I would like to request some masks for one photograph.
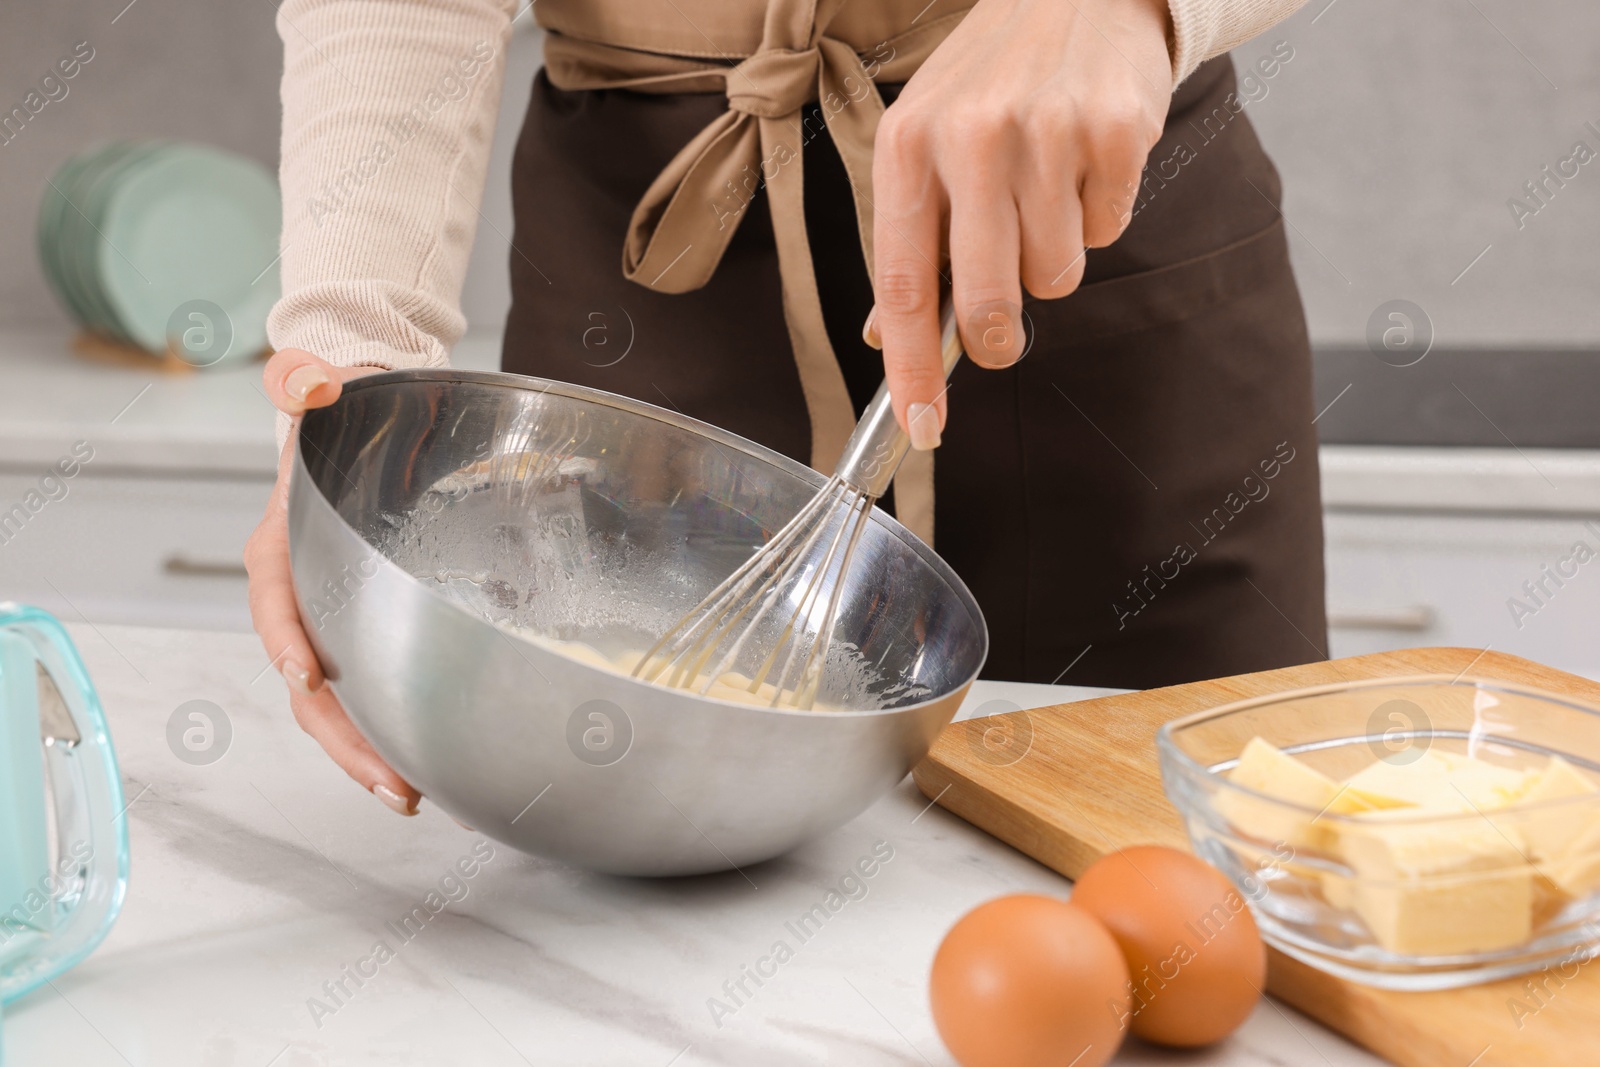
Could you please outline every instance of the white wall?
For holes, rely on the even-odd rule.
[[[1505,203],[1544,166],[1555,165],[1581,136],[1600,153],[1600,134],[1583,129],[1590,120],[1600,130],[1600,5],[1584,0],[1524,4],[1501,0],[1311,0],[1305,9],[1261,40],[1235,50],[1241,65],[1272,40],[1288,39],[1297,53],[1250,112],[1284,174],[1295,266],[1307,303],[1315,342],[1362,345],[1367,318],[1377,305],[1392,298],[1411,299],[1429,313],[1440,347],[1529,344],[1600,346],[1600,159],[1590,164],[1519,231]],[[1460,281],[1451,283],[1487,245],[1491,249]]]
[[[1586,0],[1520,5],[1507,0],[1312,1],[1300,14],[1235,54],[1243,65],[1282,38],[1296,53],[1249,110],[1284,174],[1296,269],[1307,301],[1314,339],[1321,344],[1360,345],[1371,310],[1392,297],[1414,300],[1433,318],[1438,345],[1599,345],[1600,160],[1585,168],[1518,232],[1505,201],[1584,136],[1600,152],[1600,135],[1583,132],[1586,120],[1600,126],[1600,6]],[[33,251],[33,221],[45,177],[78,147],[99,137],[151,135],[205,139],[275,164],[279,51],[271,3],[139,0],[112,22],[126,0],[69,0],[23,5],[13,0],[0,18],[0,103],[8,110],[76,41],[89,40],[97,51],[64,100],[48,105],[15,141],[0,146],[0,326],[64,321],[38,274]],[[474,328],[497,329],[506,305],[507,167],[537,55],[537,35],[524,31],[515,40],[485,214],[498,230],[482,227],[463,301]],[[1451,282],[1488,245],[1489,252],[1459,281]]]

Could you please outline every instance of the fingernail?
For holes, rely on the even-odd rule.
[[[312,691],[309,685],[309,670],[292,661],[284,661],[281,673],[289,687],[302,695],[310,695]]]
[[[295,368],[284,380],[284,390],[293,400],[304,402],[311,392],[320,386],[332,381],[322,368],[314,364],[308,364]]]
[[[908,429],[912,448],[918,451],[929,451],[938,447],[941,442],[940,419],[936,404],[913,403],[907,406]]]
[[[881,350],[882,342],[876,328],[876,307],[874,306],[869,313],[863,327],[862,336],[865,343],[872,348]]]
[[[969,318],[966,333],[979,350],[971,354],[978,362],[993,366],[1007,366],[1017,361],[1021,353],[1020,307],[1003,301],[996,301],[980,306]]]
[[[375,783],[372,788],[373,794],[388,807],[399,815],[412,816],[416,814],[417,810],[413,803],[382,783]]]

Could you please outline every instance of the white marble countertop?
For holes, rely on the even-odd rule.
[[[593,876],[501,847],[420,934],[403,943],[385,926],[420,904],[457,862],[487,842],[426,804],[416,819],[401,820],[350,783],[294,725],[280,684],[253,636],[78,624],[72,630],[108,710],[124,776],[134,857],[125,911],[107,941],[78,969],[7,1008],[5,1036],[10,1067],[332,1067],[336,1065],[753,1065],[951,1065],[930,1020],[926,996],[927,969],[944,931],[968,908],[1015,890],[1068,894],[1070,883],[926,801],[908,780],[855,821],[794,853],[740,873],[656,882]],[[1131,1043],[1116,1064],[1373,1066],[1377,1061],[1297,1013],[1269,1000],[1233,1038],[1212,1049],[1182,1056]],[[706,1002],[786,933],[785,921],[810,907],[880,841],[894,850],[861,899],[851,901],[718,1027]],[[222,760],[198,768],[179,761],[166,746],[165,724],[179,704],[211,700],[229,717],[234,736]],[[1084,689],[980,682],[966,708],[1000,697],[1027,708],[1098,694]],[[395,955],[337,1005],[323,988],[387,939]],[[312,997],[333,1009],[313,1015]]]

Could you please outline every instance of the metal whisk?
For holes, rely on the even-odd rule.
[[[746,646],[772,611],[793,605],[778,637],[747,685],[756,694],[771,676],[773,708],[782,705],[808,710],[815,704],[851,561],[875,503],[884,494],[910,446],[909,438],[895,420],[886,382],[865,410],[828,482],[790,521],[660,639],[633,670],[634,677],[707,693],[746,653]],[[941,315],[941,353],[946,377],[963,353],[952,309],[947,299]]]

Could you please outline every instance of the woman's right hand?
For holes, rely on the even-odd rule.
[[[298,724],[353,778],[399,814],[414,815],[421,795],[382,760],[358,731],[328,686],[300,619],[291,576],[287,522],[287,506],[292,454],[292,434],[280,457],[277,480],[263,518],[246,543],[243,559],[249,574],[249,600],[253,624],[275,666],[288,685],[291,708]],[[273,355],[262,374],[266,395],[279,410],[297,420],[306,410],[328,406],[339,397],[344,382],[379,369],[372,367],[339,368],[302,349],[286,349]]]

